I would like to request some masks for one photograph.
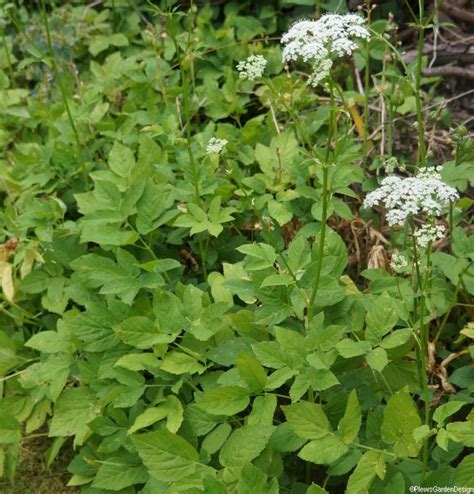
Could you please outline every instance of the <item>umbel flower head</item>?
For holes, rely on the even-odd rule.
[[[357,46],[356,39],[369,39],[370,35],[368,31],[364,26],[365,19],[355,14],[340,15],[336,14],[327,14],[316,20],[302,20],[294,24],[280,41],[285,45],[283,52],[283,58],[285,62],[301,60],[312,63],[313,71],[309,81],[315,86],[329,75],[334,59],[350,55]]]
[[[364,201],[364,207],[372,207],[383,203],[387,210],[386,220],[390,226],[403,225],[410,215],[414,216],[421,214],[431,217],[440,216],[444,207],[457,200],[459,196],[456,190],[442,181],[438,168],[420,172],[417,176],[406,178],[394,175],[389,176],[382,180],[380,187],[367,195]]]
[[[408,261],[406,257],[402,254],[401,255],[398,251],[394,251],[391,258],[390,265],[394,272],[400,272],[404,270],[408,265]]]
[[[247,59],[242,61],[238,63],[237,68],[239,75],[240,79],[253,81],[261,77],[264,71],[267,64],[267,60],[261,55],[250,55]]]
[[[208,141],[206,148],[206,152],[208,155],[211,154],[220,154],[228,142],[226,139],[222,139],[213,137]]]
[[[430,243],[443,238],[446,232],[446,229],[444,225],[432,225],[427,223],[423,225],[414,232],[414,236],[419,247],[426,248]]]

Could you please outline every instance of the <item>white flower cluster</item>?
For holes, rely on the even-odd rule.
[[[416,177],[405,178],[394,175],[389,176],[382,180],[380,187],[367,195],[364,201],[364,207],[371,207],[383,203],[387,210],[387,221],[390,226],[397,225],[403,225],[410,215],[424,214],[430,217],[441,215],[443,207],[448,206],[450,202],[457,200],[459,196],[456,190],[442,181],[438,170],[433,169],[419,173]]]
[[[396,272],[400,272],[408,266],[408,262],[406,257],[398,252],[399,251],[394,251],[392,254],[390,264],[391,268]]]
[[[208,141],[208,143],[206,147],[206,151],[207,155],[215,153],[217,154],[221,153],[221,152],[228,142],[226,139],[221,139],[213,137]]]
[[[247,59],[242,61],[238,63],[237,68],[239,75],[240,79],[253,81],[261,77],[264,71],[267,64],[267,60],[261,55],[250,55]]]
[[[444,225],[438,225],[424,224],[418,229],[414,232],[414,236],[419,247],[426,248],[430,243],[443,238],[446,232],[446,229]]]
[[[322,80],[328,76],[333,63],[333,59],[351,55],[357,44],[353,39],[369,39],[370,35],[368,31],[364,26],[365,19],[355,14],[340,15],[336,14],[327,14],[316,20],[303,20],[294,24],[282,38],[281,42],[286,45],[283,51],[283,58],[285,62],[301,60],[313,63],[313,70],[310,80],[314,87]]]

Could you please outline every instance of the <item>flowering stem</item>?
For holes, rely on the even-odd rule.
[[[314,315],[314,303],[318,292],[320,281],[322,264],[324,253],[324,247],[325,243],[327,215],[329,194],[328,191],[328,181],[329,169],[330,153],[334,129],[335,119],[335,115],[334,94],[332,80],[330,83],[330,107],[329,122],[328,139],[326,149],[325,158],[322,170],[322,209],[319,238],[319,245],[315,276],[313,288],[310,296],[308,310],[308,324],[310,323]]]
[[[418,144],[417,169],[422,166],[426,166],[426,152],[425,137],[423,116],[421,96],[421,74],[423,58],[424,36],[424,0],[419,0],[418,46],[415,76],[415,96],[418,131]]]
[[[417,362],[420,385],[423,394],[424,408],[424,424],[429,426],[430,418],[430,406],[428,382],[427,367],[428,335],[427,336],[428,326],[424,324],[425,295],[424,293],[425,287],[420,267],[420,262],[417,244],[415,234],[415,227],[412,223],[412,237],[413,253],[416,275],[414,290],[415,298],[415,312],[419,307],[418,340],[418,344],[416,348],[417,358]],[[423,440],[423,462],[426,472],[428,460],[429,439]],[[428,248],[428,260],[430,256],[431,242]],[[419,296],[419,304],[416,303],[416,296]]]
[[[86,190],[89,191],[89,179],[86,168],[86,163],[85,163],[82,151],[82,147],[79,134],[73,118],[62,79],[60,75],[58,66],[56,62],[54,51],[52,45],[51,35],[44,0],[41,0],[41,11],[45,28],[47,45],[54,75],[61,93],[69,122],[70,125],[73,132],[76,143],[78,156],[80,162]]]
[[[190,162],[195,196],[195,201],[197,205],[201,205],[198,171],[197,165],[195,161],[192,149],[191,122],[191,115],[189,99],[189,83],[180,48],[176,37],[173,18],[170,15],[168,24],[170,36],[173,42],[179,65],[180,77],[181,77],[183,102],[186,122],[186,130],[187,150]]]
[[[199,183],[199,175],[198,166],[196,162],[192,148],[191,121],[191,114],[189,98],[190,94],[189,82],[186,70],[184,66],[182,54],[176,36],[174,21],[171,13],[169,16],[168,28],[170,36],[174,45],[177,59],[178,59],[182,88],[183,103],[186,123],[186,130],[187,150],[191,168],[192,179],[194,190],[195,202],[198,206],[202,205]],[[198,238],[199,249],[201,258],[202,272],[204,279],[207,279],[207,251],[202,238]]]
[[[369,100],[370,78],[370,67],[369,63],[370,59],[370,41],[366,40],[365,54],[364,87],[364,126],[363,145],[364,161],[363,159],[364,168],[367,164],[368,154],[368,145],[369,141],[368,139],[369,131],[368,133],[369,115]],[[372,8],[371,10],[370,0],[366,0],[367,18],[367,25],[370,30],[371,14]]]

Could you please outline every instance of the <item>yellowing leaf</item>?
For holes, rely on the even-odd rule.
[[[0,270],[1,284],[3,292],[6,298],[10,302],[14,302],[15,291],[13,279],[13,267],[10,263],[2,262],[0,264]]]

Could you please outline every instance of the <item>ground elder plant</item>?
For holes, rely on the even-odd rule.
[[[392,18],[372,7],[350,12],[345,2],[307,7],[308,2],[147,3],[116,0],[86,5],[80,2],[5,5],[2,10],[0,59],[2,235],[0,250],[1,299],[0,304],[0,460],[3,492],[63,492],[139,494],[405,493],[411,486],[473,488],[474,438],[472,343],[473,247],[469,218],[474,152],[468,128],[431,115],[439,80],[422,76],[424,34],[432,29],[422,1],[418,9],[400,8]],[[407,63],[395,36],[394,21],[413,22],[419,34],[416,59]],[[33,476],[26,455],[40,443],[40,470]],[[439,155],[430,149],[439,128],[450,138]],[[50,475],[61,483],[37,486],[38,479]]]

